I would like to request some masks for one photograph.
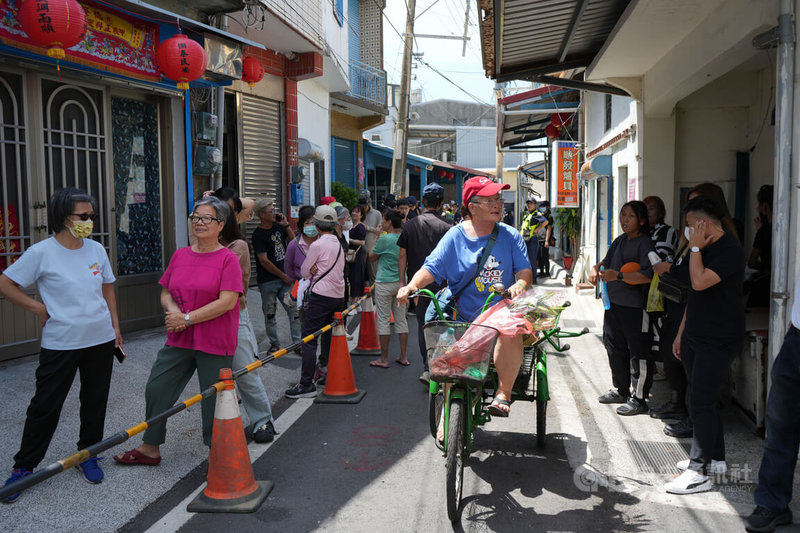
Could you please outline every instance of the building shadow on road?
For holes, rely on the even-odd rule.
[[[531,531],[586,531],[588,524],[594,531],[638,531],[653,528],[647,516],[633,516],[624,509],[639,502],[635,496],[582,479],[580,470],[573,470],[567,458],[566,449],[570,448],[585,457],[585,442],[570,434],[552,434],[548,436],[548,445],[543,449],[537,449],[534,435],[509,432],[476,431],[476,448],[466,464],[461,523],[454,526],[454,531],[508,531],[520,528]],[[490,493],[472,494],[470,488],[475,485],[475,477],[492,488]]]

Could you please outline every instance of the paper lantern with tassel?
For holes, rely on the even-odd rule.
[[[166,77],[177,82],[177,88],[181,90],[189,90],[189,83],[201,77],[206,69],[206,55],[204,49],[200,44],[183,34],[177,34],[159,45],[156,54],[156,59],[162,74]]]
[[[47,56],[57,60],[61,60],[66,58],[65,49],[72,48],[83,40],[87,29],[86,15],[81,5],[75,0],[23,0],[18,13],[19,20],[23,30],[27,36],[40,45],[47,48]]]
[[[249,55],[244,58],[242,68],[242,81],[248,83],[251,88],[258,82],[262,80],[264,76],[264,68],[259,60],[255,56]]]

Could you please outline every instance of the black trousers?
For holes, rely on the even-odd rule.
[[[540,239],[539,244],[539,252],[538,263],[539,271],[541,275],[549,276],[550,274],[549,248],[545,248],[545,241]]]
[[[688,384],[683,362],[675,357],[672,351],[672,346],[678,331],[685,309],[685,305],[665,301],[666,312],[663,316],[659,350],[661,359],[664,364],[664,369],[670,389],[675,392],[675,398],[678,404],[685,406],[685,402]]]
[[[80,430],[77,448],[82,449],[103,440],[104,424],[112,370],[114,341],[74,350],[52,350],[42,347],[36,372],[36,390],[28,408],[20,449],[14,457],[14,468],[33,469],[43,460],[57,426],[62,408],[77,372],[80,371]]]
[[[307,308],[304,313],[303,332],[303,337],[312,334],[324,326],[332,322],[335,313],[343,310],[345,306],[345,298],[333,298],[310,292]],[[316,365],[317,337],[302,346],[301,384],[306,386],[312,383]],[[322,335],[320,361],[321,366],[327,366],[330,349],[332,332],[328,331]]]
[[[689,411],[694,425],[694,433],[690,457],[690,469],[706,474],[712,460],[725,461],[725,446],[720,397],[732,362],[741,349],[741,342],[733,342],[725,344],[716,341],[693,338],[684,334],[681,341],[681,356],[688,380],[690,391],[690,400]]]
[[[645,312],[640,308],[625,307],[612,303],[610,309],[604,312],[603,339],[608,355],[613,385],[622,396],[627,397],[632,395],[641,400],[647,400],[653,382],[654,364],[650,357],[651,352]]]

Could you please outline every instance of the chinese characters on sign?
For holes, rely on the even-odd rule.
[[[550,197],[552,207],[578,207],[578,182],[579,160],[579,151],[576,142],[556,141],[552,144],[551,169],[551,193]]]

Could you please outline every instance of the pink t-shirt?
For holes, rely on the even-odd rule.
[[[323,234],[310,245],[307,256],[302,265],[301,270],[303,278],[312,280],[313,285],[312,292],[324,296],[335,298],[343,298],[345,286],[344,277],[344,259],[345,255],[338,239],[333,234]],[[309,269],[316,264],[318,269],[316,275],[312,276]],[[322,277],[332,265],[334,265],[328,274]]]
[[[195,253],[189,246],[176,251],[159,282],[163,287],[167,288],[183,313],[188,313],[217,300],[221,291],[234,291],[241,294],[243,289],[241,268],[236,254],[226,248],[208,253]],[[236,350],[238,338],[239,305],[213,320],[191,325],[182,332],[168,332],[166,345],[195,350],[217,355],[232,356]]]

